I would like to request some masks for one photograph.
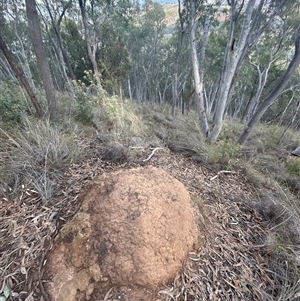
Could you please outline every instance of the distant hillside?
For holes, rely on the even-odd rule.
[[[172,32],[172,30],[178,18],[178,4],[174,3],[168,3],[163,5],[164,10],[166,15],[166,17],[165,21],[168,28],[168,33]],[[167,0],[162,0],[165,1],[169,1]],[[169,2],[171,2],[170,0]]]

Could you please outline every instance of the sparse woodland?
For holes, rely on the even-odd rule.
[[[292,0],[260,1],[252,0],[211,1],[180,0],[173,4],[161,5],[154,1],[109,0],[54,0],[5,0],[0,3],[0,256],[0,300],[48,300],[43,285],[43,263],[58,231],[79,208],[79,192],[99,174],[117,169],[152,164],[166,169],[183,183],[194,197],[203,197],[211,213],[212,235],[223,234],[219,247],[209,243],[195,255],[207,259],[194,275],[195,266],[188,263],[182,275],[160,294],[161,300],[287,300],[300,300],[300,153],[300,2]],[[215,269],[209,246],[214,251],[224,269]],[[237,254],[241,255],[241,273],[233,269]],[[226,236],[236,241],[235,247],[226,246]],[[240,218],[236,231],[229,221]],[[208,279],[199,277],[204,270]],[[247,240],[251,241],[252,247],[246,248]],[[107,295],[105,300],[114,300]]]

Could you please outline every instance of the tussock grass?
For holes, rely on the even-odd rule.
[[[14,197],[19,191],[22,186],[30,186],[38,192],[44,200],[49,200],[53,193],[57,182],[64,171],[71,161],[76,159],[80,153],[80,148],[76,140],[77,136],[76,129],[73,124],[72,132],[67,132],[65,125],[53,125],[48,120],[44,121],[31,119],[27,118],[17,132],[11,133],[1,130],[1,151],[3,155],[1,163],[1,174],[2,190],[7,198]]]
[[[300,159],[290,157],[289,153],[300,144],[300,134],[279,126],[259,125],[250,140],[242,147],[236,144],[237,139],[243,128],[242,124],[233,120],[225,121],[223,131],[216,144],[209,144],[200,132],[197,115],[192,111],[186,116],[177,111],[174,118],[171,113],[171,107],[167,105],[140,105],[120,98],[94,94],[85,87],[80,87],[79,98],[71,103],[68,97],[61,97],[61,103],[65,104],[62,110],[69,118],[63,118],[61,124],[52,124],[48,121],[42,121],[26,118],[20,128],[0,130],[0,182],[2,194],[8,199],[17,195],[23,187],[30,187],[39,193],[44,201],[50,200],[62,175],[71,162],[78,159],[83,151],[80,142],[81,133],[79,127],[87,137],[94,135],[105,160],[117,163],[122,163],[131,158],[130,148],[141,148],[161,146],[169,148],[172,152],[179,152],[195,160],[200,164],[216,171],[225,169],[241,172],[257,196],[250,205],[265,219],[267,235],[263,246],[269,261],[268,268],[276,281],[274,296],[278,296],[275,300],[293,300],[300,297],[299,247],[300,243]]]

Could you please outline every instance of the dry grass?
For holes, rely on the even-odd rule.
[[[167,150],[152,157],[151,162],[163,165],[190,189],[190,194],[197,193],[207,199],[211,214],[212,236],[205,241],[204,247],[191,255],[182,271],[174,281],[173,286],[160,292],[165,300],[256,300],[296,300],[300,298],[300,248],[299,159],[288,157],[289,152],[300,144],[300,134],[288,130],[282,139],[283,128],[260,125],[248,143],[242,148],[234,144],[243,126],[231,120],[227,122],[218,143],[214,145],[207,143],[199,131],[196,115],[192,112],[187,116],[177,115],[173,118],[169,106],[140,106],[119,99],[105,96],[98,105],[96,101],[92,104],[94,128],[78,126],[90,137],[82,138],[75,122],[71,118],[59,125],[28,119],[20,129],[14,131],[0,130],[0,172],[2,199],[0,205],[0,249],[1,253],[0,266],[1,287],[0,299],[9,287],[12,300],[23,299],[33,293],[47,297],[43,292],[42,277],[42,266],[57,230],[76,211],[78,192],[101,172],[111,170],[121,164],[119,168],[142,161],[151,153],[151,147],[159,146],[172,151],[170,156]],[[212,183],[209,179],[221,169],[232,170],[234,174],[217,178]],[[84,154],[84,161],[75,163],[79,154]],[[140,159],[130,161],[134,156]]]
[[[95,105],[93,108],[93,121],[95,126],[101,134],[111,134],[115,140],[123,140],[129,137],[139,137],[144,136],[145,126],[141,116],[138,112],[138,105],[136,106],[131,102],[127,100],[122,101],[122,100],[116,97],[104,97],[100,105]]]
[[[7,199],[12,198],[19,194],[21,187],[25,186],[30,187],[39,193],[43,200],[50,200],[56,185],[65,169],[70,163],[70,162],[78,157],[81,149],[76,141],[76,126],[73,125],[72,133],[66,131],[63,125],[53,125],[48,121],[41,121],[25,119],[24,123],[16,133],[10,133],[1,129],[1,151],[3,155],[1,161],[2,191]]]

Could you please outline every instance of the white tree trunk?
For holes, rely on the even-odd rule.
[[[295,38],[295,52],[294,56],[287,69],[269,95],[266,97],[258,107],[255,113],[245,128],[238,141],[241,144],[245,143],[252,133],[254,129],[267,109],[272,105],[275,100],[287,84],[298,67],[300,63],[300,26],[297,30]]]
[[[295,150],[291,152],[291,154],[296,156],[300,156],[300,144]]]
[[[220,86],[218,95],[217,100],[216,110],[214,116],[213,128],[211,132],[209,137],[212,142],[216,141],[222,129],[222,124],[225,110],[229,100],[230,92],[239,63],[241,64],[241,58],[244,53],[246,45],[250,35],[251,23],[252,14],[255,6],[255,0],[249,0],[245,11],[244,16],[243,24],[240,36],[238,42],[237,47],[235,47],[233,35],[234,35],[236,23],[241,10],[241,8],[237,9],[237,1],[231,1],[231,22],[228,43],[227,41],[226,51],[223,70],[221,77]]]
[[[200,128],[203,134],[207,137],[209,133],[209,128],[204,102],[203,80],[203,76],[200,76],[204,73],[199,71],[199,64],[197,54],[197,42],[195,33],[196,29],[195,14],[195,10],[194,1],[190,0],[189,4],[190,6],[190,17],[189,21],[190,31],[190,43],[191,55],[193,71],[194,81],[195,95],[197,111],[199,118],[199,122]]]
[[[87,47],[88,55],[93,67],[94,76],[96,81],[96,83],[99,89],[102,89],[102,87],[99,70],[98,71],[98,66],[96,60],[96,54],[98,42],[96,37],[94,35],[93,39],[91,35],[90,34],[86,12],[86,6],[85,8],[86,1],[80,0],[79,0],[79,4],[81,12],[82,18],[82,19],[84,26],[85,38]],[[92,44],[91,40],[93,40]]]

